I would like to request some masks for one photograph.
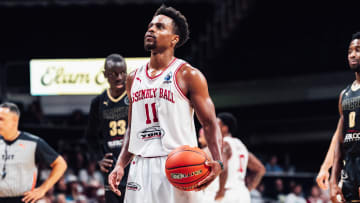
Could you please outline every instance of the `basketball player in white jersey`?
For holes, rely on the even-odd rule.
[[[127,75],[127,94],[130,99],[129,112],[129,123],[128,134],[116,165],[109,177],[109,182],[113,191],[121,196],[117,186],[122,178],[126,166],[131,162],[125,198],[125,202],[130,203],[196,203],[201,201],[201,194],[194,191],[187,192],[178,190],[170,184],[165,175],[165,162],[168,154],[177,147],[184,145],[195,147],[197,143],[193,116],[195,112],[204,129],[213,160],[209,160],[207,164],[211,167],[211,172],[208,177],[198,183],[197,191],[203,189],[220,174],[223,167],[221,153],[221,133],[216,121],[215,109],[209,94],[206,80],[202,73],[181,59],[174,57],[175,48],[179,47],[187,41],[189,34],[186,18],[178,11],[171,7],[161,6],[156,12],[148,26],[144,39],[144,48],[151,52],[150,62]]]
[[[218,120],[223,139],[223,157],[225,169],[220,175],[219,180],[220,182],[218,191],[215,198],[217,200],[221,200],[221,203],[250,203],[250,191],[257,187],[266,171],[264,166],[252,153],[248,151],[246,147],[238,138],[232,137],[232,134],[235,134],[237,127],[237,119],[230,113],[225,112],[218,114]],[[245,183],[245,178],[247,169],[252,172],[246,187]]]

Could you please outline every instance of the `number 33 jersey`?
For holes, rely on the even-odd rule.
[[[346,88],[343,92],[342,97],[341,104],[343,112],[343,118],[344,120],[343,125],[344,147],[344,151],[346,156],[354,156],[352,155],[360,156],[360,122],[359,118],[360,112],[360,89],[355,87],[352,85]]]
[[[131,95],[132,109],[129,151],[134,154],[144,157],[165,156],[177,147],[182,145],[197,146],[196,132],[193,117],[194,111],[190,104],[190,102],[182,92],[177,84],[176,77],[177,72],[186,62],[175,57],[162,72],[153,77],[148,74],[148,63],[135,71],[135,75],[131,89]]]

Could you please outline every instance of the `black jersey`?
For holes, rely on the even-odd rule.
[[[114,166],[120,153],[122,145],[123,145],[124,137],[128,124],[128,118],[129,100],[125,91],[119,98],[115,99],[111,97],[109,90],[105,90],[104,92],[96,97],[92,100],[90,110],[88,127],[86,133],[87,140],[91,146],[91,150],[93,154],[97,160],[101,160],[106,153],[113,153],[113,164]],[[107,178],[105,178],[105,182],[107,182]],[[113,167],[109,170],[112,171]]]
[[[342,106],[344,122],[343,124],[344,128],[343,127],[344,143],[344,149],[345,157],[352,156],[360,156],[360,89],[355,89],[350,85],[343,91],[341,104]]]

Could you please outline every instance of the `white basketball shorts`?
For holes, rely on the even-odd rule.
[[[202,192],[188,191],[182,191],[172,186],[168,180],[165,173],[165,168],[166,156],[153,158],[147,158],[136,156],[131,163],[130,169],[128,177],[127,188],[125,196],[125,203],[202,203]]]
[[[232,188],[226,189],[225,195],[221,202],[222,203],[250,203],[250,193],[246,187],[240,187],[238,188]]]

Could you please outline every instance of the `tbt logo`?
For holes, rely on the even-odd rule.
[[[138,134],[138,138],[143,140],[146,141],[154,139],[159,139],[165,135],[165,133],[163,129],[158,126],[155,126],[147,128]]]

